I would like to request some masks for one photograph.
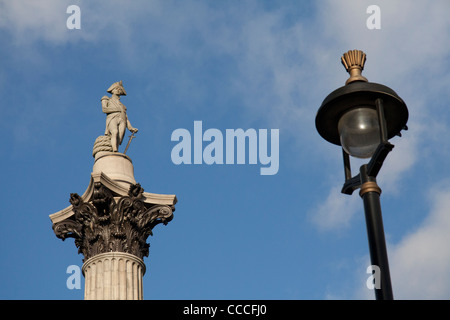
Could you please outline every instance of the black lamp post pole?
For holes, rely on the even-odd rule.
[[[364,206],[371,262],[373,266],[377,266],[379,268],[380,274],[374,276],[380,276],[379,287],[375,287],[375,295],[377,300],[393,300],[393,296],[390,273],[385,239],[380,200],[381,189],[376,185],[376,178],[367,175],[367,165],[362,165],[360,171],[360,175],[362,184],[360,194],[363,200]]]

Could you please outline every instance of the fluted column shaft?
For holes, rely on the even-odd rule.
[[[85,277],[85,300],[143,300],[143,287],[142,282],[145,271],[145,265],[143,260],[131,254],[122,252],[108,252],[96,255],[87,260],[83,265],[82,270]]]

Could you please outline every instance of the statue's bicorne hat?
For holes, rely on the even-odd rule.
[[[118,87],[121,87],[123,91],[123,95],[126,95],[126,92],[123,86],[122,81],[121,79],[121,81],[113,83],[108,89],[107,91],[108,93],[112,93],[113,90]]]

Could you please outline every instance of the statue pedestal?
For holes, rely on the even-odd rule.
[[[116,152],[98,152],[95,156],[95,160],[93,168],[93,173],[100,173],[102,172],[106,175],[111,179],[119,183],[128,188],[132,184],[136,183],[134,176],[134,170],[131,159],[124,154]]]

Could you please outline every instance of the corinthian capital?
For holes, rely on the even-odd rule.
[[[139,184],[131,184],[127,194],[119,195],[100,182],[94,182],[90,195],[87,201],[75,193],[71,193],[70,200],[72,213],[65,218],[53,223],[53,229],[57,237],[63,240],[70,237],[75,239],[75,244],[84,256],[84,261],[98,254],[108,252],[123,252],[132,254],[142,259],[149,254],[149,246],[147,239],[155,226],[161,223],[166,224],[173,219],[174,204],[151,203],[147,199],[143,189]]]

